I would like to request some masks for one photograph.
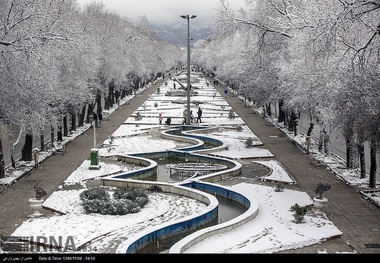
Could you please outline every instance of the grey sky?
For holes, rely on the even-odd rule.
[[[145,14],[150,23],[161,25],[170,25],[178,23],[181,20],[180,15],[192,14],[197,15],[196,22],[194,19],[194,23],[208,23],[210,18],[214,12],[215,7],[220,3],[220,0],[96,0],[96,2],[103,2],[106,7],[109,11],[114,11],[119,15],[128,17],[134,19]],[[244,0],[229,0],[229,2],[235,9],[243,6]],[[76,0],[81,5],[93,2],[95,0]]]

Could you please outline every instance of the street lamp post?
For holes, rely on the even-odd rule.
[[[93,128],[94,134],[93,133],[94,141],[94,148],[96,148],[96,122],[95,124],[96,120],[94,119],[94,115],[90,114],[92,115],[89,115],[89,118],[90,124]],[[94,124],[92,126],[92,124],[94,120]]]
[[[99,159],[99,149],[96,148],[96,126],[97,124],[95,123],[97,120],[95,119],[93,114],[92,114],[90,115],[89,116],[89,120],[93,129],[94,133],[94,146],[91,150],[90,160],[90,164],[89,169],[98,169],[100,168]],[[92,122],[94,121],[94,124],[92,125]]]
[[[191,114],[190,113],[190,86],[191,88],[190,79],[190,19],[193,19],[197,16],[195,15],[181,15],[181,18],[186,19],[187,19],[187,107],[186,124],[189,125],[190,123]]]

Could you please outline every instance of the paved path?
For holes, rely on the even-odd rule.
[[[297,182],[297,187],[312,197],[315,196],[314,189],[318,182],[322,182],[331,184],[331,190],[323,195],[329,199],[328,205],[324,210],[327,216],[343,233],[343,237],[329,241],[319,246],[314,246],[298,250],[299,253],[315,253],[325,248],[329,253],[354,251],[358,253],[380,253],[380,209],[363,198],[355,187],[349,186],[344,182],[336,177],[333,173],[323,167],[312,164],[311,157],[307,155],[293,142],[288,139],[280,130],[273,126],[266,125],[264,120],[261,115],[253,114],[251,109],[244,106],[244,104],[238,97],[227,95],[226,100],[240,117],[244,120],[247,125],[260,139],[263,143],[265,148],[271,152],[276,160],[280,162],[289,173]],[[216,88],[222,96],[226,88],[221,85],[217,85]]]
[[[12,234],[25,220],[29,219],[28,215],[32,214],[33,210],[29,206],[28,200],[34,195],[34,191],[33,187],[36,182],[41,182],[41,186],[47,191],[48,195],[57,190],[59,185],[87,159],[89,159],[91,150],[94,144],[94,134],[91,128],[82,135],[69,142],[66,146],[66,152],[63,156],[58,155],[47,158],[40,164],[38,169],[34,169],[21,178],[18,182],[9,186],[0,193],[0,233],[7,236]],[[127,103],[112,113],[107,121],[103,121],[101,128],[96,129],[96,142],[100,143],[107,139],[111,134],[115,132],[132,113],[147,100],[149,95],[155,91],[157,87],[161,85],[161,81],[147,89],[133,98],[128,105]]]
[[[362,198],[355,188],[348,186],[329,171],[319,166],[312,165],[310,157],[306,155],[278,129],[272,126],[265,125],[263,118],[259,115],[252,114],[251,109],[245,107],[243,102],[239,98],[227,95],[226,100],[259,138],[267,149],[271,151],[275,157],[296,180],[297,184],[291,187],[307,192],[310,196],[314,196],[314,188],[318,181],[330,183],[333,188],[324,195],[329,198],[329,205],[325,210],[329,219],[344,233],[343,237],[321,243],[322,244],[283,253],[314,253],[325,250],[330,253],[341,252],[380,253],[380,209],[374,206]],[[4,235],[11,235],[33,211],[29,206],[28,199],[34,195],[33,184],[40,180],[43,187],[49,194],[56,190],[68,176],[82,164],[84,160],[88,159],[93,145],[93,130],[91,129],[69,143],[66,147],[66,154],[62,156],[51,156],[42,163],[38,169],[34,169],[18,181],[0,193],[0,233]],[[101,128],[97,130],[97,142],[103,142],[110,135],[141,105],[146,101],[149,95],[154,92],[161,83],[157,83],[132,99],[128,105],[124,105],[112,113],[108,121],[104,121]],[[222,95],[225,87],[217,84],[217,89]]]

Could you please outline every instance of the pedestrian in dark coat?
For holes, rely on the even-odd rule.
[[[199,106],[197,113],[197,121],[195,122],[199,123],[197,122],[201,123],[202,111],[202,110]]]

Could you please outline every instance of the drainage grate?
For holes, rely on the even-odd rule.
[[[365,244],[365,247],[368,248],[380,248],[380,243],[368,243],[370,244]]]

